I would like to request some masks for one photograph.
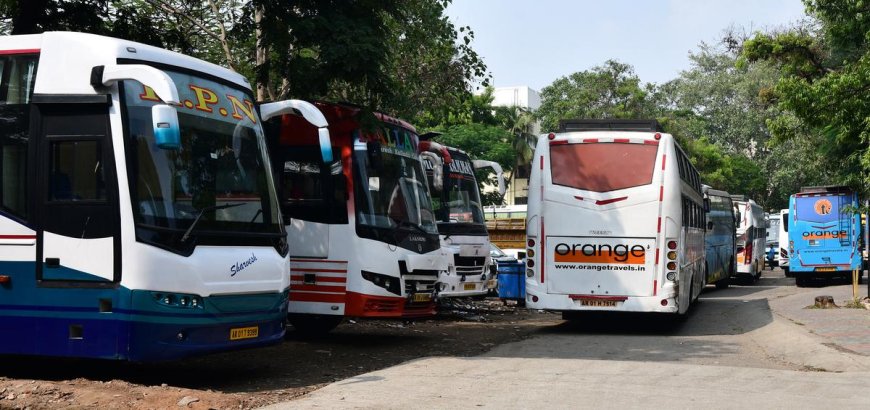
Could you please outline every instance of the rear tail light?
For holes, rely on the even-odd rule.
[[[780,256],[786,258],[784,257],[788,257],[788,251],[785,249],[781,248],[780,251]]]
[[[675,241],[669,241],[667,244],[668,249],[674,250],[677,249],[677,242]]]
[[[527,244],[530,248],[535,246],[536,243],[534,239],[528,239],[528,240]]]
[[[752,258],[753,247],[751,243],[746,245],[745,250],[745,263],[750,263],[750,262]]]
[[[672,271],[676,270],[676,262],[668,262],[667,265],[667,269]]]
[[[530,268],[535,266],[535,264],[534,260],[530,259],[529,258],[526,262],[527,266],[530,267]]]
[[[677,265],[676,260],[678,255],[675,249],[677,248],[677,241],[670,241],[666,244],[670,250],[665,254],[668,260],[666,264],[667,273],[665,278],[670,281],[675,281],[676,275]]]

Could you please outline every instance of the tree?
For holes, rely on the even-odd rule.
[[[498,162],[506,173],[512,172],[516,155],[512,145],[513,136],[506,130],[499,126],[476,123],[449,126],[438,138],[439,143],[460,149],[468,153],[471,158],[488,160]],[[502,203],[502,198],[497,192],[488,193],[484,192],[482,200],[485,205],[496,205]],[[496,185],[495,177],[487,171],[477,172],[478,181],[486,181],[491,187]],[[506,177],[506,183],[510,182]]]
[[[559,120],[573,118],[648,118],[654,114],[654,105],[649,97],[652,87],[641,87],[640,80],[631,66],[610,59],[601,66],[596,66],[590,70],[578,72],[558,79],[541,91],[542,103],[536,114],[542,120],[542,131],[556,131]]]
[[[805,0],[808,13],[817,19],[817,25],[809,28],[798,27],[784,32],[759,33],[746,43],[742,55],[744,62],[767,61],[775,63],[783,75],[771,93],[770,99],[783,109],[795,115],[802,126],[819,135],[818,146],[824,155],[833,177],[828,183],[846,183],[866,194],[870,180],[870,129],[870,103],[865,96],[870,89],[870,50],[867,45],[870,32],[870,4],[862,1],[840,0]],[[771,127],[778,139],[785,141],[792,139],[787,121],[772,121]]]

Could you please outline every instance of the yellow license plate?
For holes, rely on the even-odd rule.
[[[476,286],[477,285],[470,283],[466,283],[468,284],[464,284],[464,290],[475,290]]]
[[[432,299],[432,295],[428,293],[416,293],[418,294],[414,294],[412,298],[413,302],[430,302]]]
[[[487,288],[490,289],[494,289],[496,286],[496,282],[498,282],[494,279],[492,279],[487,281]]]
[[[230,329],[230,333],[229,340],[237,340],[254,338],[258,337],[258,333],[259,329],[257,325],[252,327],[236,328]]]
[[[814,271],[823,272],[831,272],[836,271],[836,268],[832,267],[818,267],[814,269],[816,270]]]
[[[617,302],[612,300],[587,299],[580,299],[581,306],[600,307],[615,307]]]

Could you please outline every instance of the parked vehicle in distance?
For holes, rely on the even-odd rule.
[[[498,295],[497,283],[498,279],[498,266],[508,266],[519,262],[516,257],[510,255],[505,252],[496,245],[491,243],[490,246],[490,257],[496,267],[496,272],[493,283],[487,285],[491,285],[489,294],[496,296]]]
[[[730,278],[736,273],[736,252],[735,223],[736,219],[732,199],[727,192],[713,189],[706,185],[702,185],[702,190],[705,198],[706,216],[705,251],[706,257],[706,284],[715,284],[717,289],[727,288],[730,284]]]
[[[315,106],[324,118],[323,124],[316,126],[288,114],[269,124],[267,138],[277,175],[276,179],[290,245],[290,277],[289,320],[298,331],[309,333],[329,332],[346,317],[409,319],[434,315],[436,283],[440,274],[447,270],[447,256],[443,254],[419,150],[420,144],[414,127],[406,122],[380,113],[374,113],[375,127],[363,127],[362,109],[351,105],[316,102]],[[335,158],[323,156],[324,144],[336,153]]]
[[[254,107],[251,87],[241,74],[195,58],[131,41],[81,33],[48,32],[34,35],[0,37],[0,66],[3,72],[0,102],[3,120],[0,143],[3,153],[0,255],[0,354],[42,355],[139,361],[165,360],[282,342],[286,317],[288,251],[258,111]]]
[[[473,160],[463,151],[450,147],[443,147],[447,154],[441,154],[442,149],[424,152],[424,164],[441,242],[442,249],[451,259],[448,264],[448,269],[438,277],[438,297],[459,297],[487,295],[488,289],[494,286],[487,284],[495,278],[495,268],[489,255],[490,242],[485,222],[479,187],[475,172],[484,168],[491,168],[495,170],[501,195],[504,195],[504,179],[500,165],[491,161]],[[421,144],[436,144],[427,140],[434,135],[424,135],[425,140]]]
[[[740,276],[746,276],[754,280],[760,278],[764,265],[765,256],[766,226],[763,209],[751,199],[746,199],[741,195],[733,195],[735,212],[737,216],[738,224],[736,228],[737,244],[736,255],[737,265],[736,274]]]
[[[859,213],[848,208],[856,209],[859,205],[857,193],[845,186],[803,187],[800,192],[790,197],[789,206],[790,215],[788,228],[789,242],[789,267],[791,274],[795,277],[797,286],[805,286],[810,278],[851,277],[851,271],[862,268],[862,256],[858,246],[862,234]]]
[[[572,312],[587,311],[657,312],[684,315],[705,285],[705,214],[699,174],[672,135],[663,133],[655,120],[562,120],[559,132],[543,135],[538,139],[529,185],[527,240],[527,304],[530,308],[565,312],[570,319]]]
[[[786,277],[792,277],[789,266],[790,255],[789,254],[789,239],[788,235],[789,221],[789,209],[783,209],[779,212],[778,239],[779,249],[777,257],[778,259],[778,266],[783,270]]]
[[[767,221],[765,257],[767,265],[772,268],[779,265],[779,228],[781,219],[779,213],[773,213],[771,214],[765,213],[765,220]]]

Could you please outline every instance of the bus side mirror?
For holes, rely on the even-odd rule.
[[[714,228],[714,223],[712,221],[708,221],[707,224],[707,229],[708,231],[712,231]]]
[[[503,170],[499,163],[493,161],[481,160],[473,160],[472,164],[475,169],[487,168],[488,167],[493,169],[496,173],[498,186],[498,190],[499,194],[503,197],[506,191],[505,186],[504,175]]]
[[[432,186],[436,192],[442,192],[443,188],[443,163],[438,155],[428,151],[420,152],[421,159],[422,157],[426,171],[432,171]]]
[[[178,115],[175,107],[165,104],[157,104],[152,107],[152,127],[156,145],[161,149],[168,150],[177,150],[181,148],[181,139]]]
[[[314,126],[318,128],[318,139],[323,163],[330,164],[333,160],[332,146],[328,129],[328,123],[325,117],[319,109],[314,105],[306,101],[300,100],[283,100],[283,101],[261,104],[259,106],[261,119],[265,122],[272,118],[283,115],[288,114],[300,116]]]

